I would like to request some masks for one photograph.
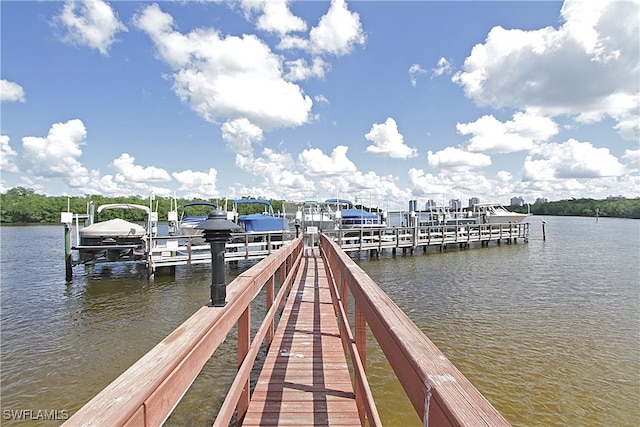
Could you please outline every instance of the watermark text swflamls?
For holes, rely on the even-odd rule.
[[[69,410],[54,410],[40,409],[36,410],[30,409],[11,410],[7,409],[2,411],[2,418],[5,420],[24,421],[33,420],[53,420],[58,421],[67,420],[69,417]]]

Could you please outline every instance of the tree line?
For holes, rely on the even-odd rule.
[[[598,200],[587,198],[580,198],[541,203],[530,205],[530,212],[535,215],[566,216],[581,216],[592,217],[596,216],[640,219],[640,198],[636,198],[630,199],[622,198]],[[528,208],[527,206],[521,206],[510,209],[517,212],[526,213]]]
[[[230,210],[232,200],[218,199],[185,199],[156,196],[151,202],[148,196],[135,196],[107,197],[99,195],[86,195],[82,197],[52,196],[38,194],[32,189],[21,187],[15,187],[0,194],[0,223],[6,224],[33,223],[60,223],[60,213],[68,211],[78,214],[88,213],[88,203],[93,203],[96,209],[99,205],[116,203],[150,206],[153,211],[157,211],[160,221],[166,220],[168,212],[177,206],[181,208],[186,202],[201,201],[211,202],[218,205],[221,209],[225,209],[225,202]],[[145,220],[143,211],[137,210],[107,210],[100,214],[99,221],[106,220],[116,217],[131,221],[138,221]],[[253,204],[241,204],[237,206],[237,210],[240,215],[263,212],[265,206]],[[189,215],[206,215],[211,208],[205,207],[194,207],[189,210]],[[276,200],[269,200],[275,213],[282,210],[282,201]]]
[[[111,203],[125,203],[150,206],[149,198],[144,196],[108,197],[97,195],[86,195],[82,197],[50,196],[38,194],[32,189],[16,187],[0,194],[0,223],[6,224],[29,223],[60,223],[60,212],[86,213],[88,204],[93,203],[95,207]],[[535,215],[619,217],[640,219],[640,198],[628,199],[611,199],[601,200],[581,198],[534,204],[530,206],[531,213]],[[156,196],[151,202],[152,210],[157,211],[160,220],[165,220],[169,211],[176,206],[182,207],[185,203],[195,201],[204,201],[216,203],[223,210],[226,204],[231,208],[231,200],[219,199],[175,199],[168,197]],[[101,215],[100,220],[110,219],[116,216],[126,220],[144,220],[142,211],[132,210],[125,212],[106,211]],[[264,206],[252,204],[240,204],[237,213],[244,215],[263,211]],[[283,201],[270,199],[274,212],[282,211]],[[191,214],[206,214],[209,209],[205,207],[189,212]],[[526,213],[528,206],[513,207],[509,210]]]

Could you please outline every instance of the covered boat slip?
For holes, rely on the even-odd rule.
[[[287,219],[283,217],[279,217],[258,213],[253,213],[255,214],[241,215],[237,218],[244,226],[246,232],[268,232],[289,231],[290,227]]]
[[[322,234],[320,248],[304,248],[302,235],[239,276],[228,285],[227,305],[223,307],[204,306],[70,418],[64,425],[156,426],[164,423],[205,364],[215,353],[221,342],[230,338],[227,334],[237,325],[238,371],[212,425],[225,427],[236,418],[239,425],[382,425],[366,377],[367,330],[371,330],[424,426],[508,426],[507,422],[501,415],[361,269],[333,242]],[[251,307],[254,299],[266,297],[266,315],[257,330],[251,331]],[[268,347],[268,353],[255,388],[251,390],[249,377],[262,346]],[[350,306],[355,325],[348,324]]]
[[[77,250],[79,255],[79,263],[90,263],[124,261],[136,261],[146,259],[148,237],[153,230],[157,221],[157,213],[151,211],[151,207],[127,203],[115,203],[111,204],[100,205],[97,209],[95,219],[92,211],[93,205],[89,208],[87,214],[83,216],[89,225],[81,228],[76,224],[77,235],[76,240],[78,244],[72,248],[68,248],[67,253],[72,249]],[[95,222],[102,212],[110,210],[129,213],[134,212],[144,212],[145,226],[119,218],[115,218],[99,222]],[[66,225],[70,233],[70,225],[73,220],[73,214],[67,213],[62,213],[61,218]],[[80,216],[76,215],[76,223]],[[71,245],[69,240],[66,244]]]

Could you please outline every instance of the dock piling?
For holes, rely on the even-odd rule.
[[[65,255],[65,277],[66,281],[72,281],[72,252],[71,237],[71,233],[73,218],[73,214],[70,212],[61,212],[61,222],[64,226]]]

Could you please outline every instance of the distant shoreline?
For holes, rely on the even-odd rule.
[[[95,206],[112,203],[123,203],[149,205],[149,198],[139,196],[117,197],[108,197],[97,195],[89,195],[81,197],[49,196],[38,194],[32,189],[27,189],[23,187],[17,187],[0,194],[0,224],[53,224],[60,223],[60,213],[68,211],[75,213],[83,214],[87,212],[87,206],[90,201]],[[599,200],[586,198],[555,201],[541,203],[527,204],[520,206],[504,206],[509,210],[521,213],[530,213],[534,215],[598,217],[604,217],[640,219],[640,198],[625,198],[620,196]],[[156,196],[153,202],[153,210],[157,210],[159,218],[167,218],[168,211],[182,205],[194,199],[174,199],[170,197]],[[259,212],[261,208],[248,204],[238,206],[239,214],[247,214]],[[275,212],[283,212],[283,204],[287,201],[268,199]],[[211,198],[203,201],[215,202],[220,206],[224,205],[224,198]],[[366,206],[361,204],[355,206],[367,210],[380,210],[380,206]],[[123,218],[129,220],[136,220],[133,218]]]

